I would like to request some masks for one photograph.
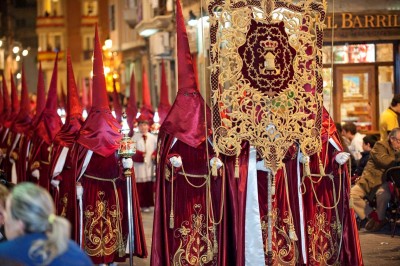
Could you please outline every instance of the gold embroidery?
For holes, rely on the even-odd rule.
[[[331,221],[327,221],[327,212],[316,212],[315,216],[313,221],[308,221],[308,227],[309,247],[310,259],[314,260],[314,263],[310,262],[312,264],[316,263],[320,265],[340,265],[339,260],[339,239],[341,231],[341,226],[336,220],[336,218],[332,217]]]
[[[89,256],[106,256],[118,251],[120,256],[123,256],[125,252],[125,248],[120,225],[121,214],[119,210],[119,206],[113,205],[109,207],[109,202],[105,200],[106,196],[104,191],[99,191],[97,194],[96,206],[94,207],[90,205],[87,207],[84,214],[86,219],[84,223],[85,247],[84,249]]]
[[[321,150],[321,142],[320,137],[322,108],[323,106],[321,73],[322,69],[322,31],[324,24],[326,1],[275,1],[271,0],[257,1],[246,0],[234,1],[208,0],[207,5],[210,12],[210,60],[213,126],[214,130],[213,146],[216,152],[234,156],[241,150],[241,143],[245,140],[257,148],[258,152],[266,162],[266,166],[274,173],[283,166],[283,159],[290,146],[295,142],[299,144],[303,154],[312,155]]]
[[[65,193],[63,197],[60,200],[62,208],[62,210],[60,216],[65,217],[66,217],[66,213],[68,205],[68,193]]]
[[[289,235],[290,229],[293,225],[292,218],[287,211],[286,213],[285,211],[284,218],[279,218],[279,209],[274,208],[272,212],[272,222],[274,230],[273,231],[273,242],[272,240],[273,247],[273,257],[274,265],[295,265],[298,259],[298,250],[295,241],[291,239]],[[261,230],[262,228],[263,239],[267,239],[268,232],[267,227],[268,219],[268,215],[264,215],[261,219]],[[267,255],[265,246],[264,248],[265,255]],[[264,244],[266,245],[266,240]]]
[[[180,227],[174,230],[174,234],[175,238],[179,239],[180,243],[173,257],[172,264],[177,266],[194,265],[205,265],[209,263],[212,265],[217,265],[216,256],[214,256],[214,250],[213,243],[216,242],[216,226],[209,225],[206,220],[205,214],[201,212],[202,208],[202,204],[196,204],[193,206],[194,212],[191,216],[191,220],[182,222]]]

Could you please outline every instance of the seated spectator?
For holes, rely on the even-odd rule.
[[[0,243],[0,261],[14,262],[17,265],[72,265],[76,266],[83,265],[93,265],[90,259],[73,241],[69,240],[70,228],[70,224],[65,218],[55,215],[54,203],[49,193],[41,187],[31,183],[20,183],[14,187],[6,201],[6,209],[4,213],[5,223],[5,231],[8,241]]]
[[[389,137],[385,140],[376,142],[374,146],[370,152],[370,156],[360,178],[351,189],[350,195],[354,209],[360,219],[363,220],[367,218],[369,219],[365,226],[368,231],[378,231],[387,223],[386,214],[386,209],[391,196],[388,184],[384,178],[386,170],[400,164],[400,128],[395,128],[389,133]],[[367,198],[370,202],[376,196],[376,210],[373,210],[366,201]]]
[[[350,158],[347,163],[348,164],[348,168],[350,172],[350,176],[352,176],[356,169],[357,165],[357,163],[354,157],[350,152],[350,151],[348,147],[350,144],[349,140],[345,138],[344,138],[342,134],[339,134],[341,145],[342,143],[343,151],[350,154]],[[337,127],[337,132],[342,132],[342,127],[340,123],[335,123],[336,129]]]
[[[354,172],[352,176],[352,182],[354,185],[354,183],[361,175],[366,165],[370,155],[370,152],[374,146],[378,139],[376,136],[372,135],[368,135],[363,138],[363,152],[361,152],[361,156],[362,156],[358,163],[357,167]]]
[[[355,159],[357,161],[361,159],[361,152],[363,151],[362,147],[363,143],[363,139],[366,135],[358,133],[357,130],[356,125],[353,123],[346,123],[346,124],[342,126],[342,135],[350,141],[350,145],[348,147],[351,153]]]

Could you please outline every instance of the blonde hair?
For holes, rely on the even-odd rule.
[[[65,218],[54,215],[55,209],[52,197],[50,195],[46,190],[32,183],[20,183],[13,188],[10,197],[10,209],[12,217],[17,220],[21,220],[25,227],[25,233],[37,233],[44,232],[48,238],[35,241],[31,246],[29,250],[29,255],[32,260],[37,261],[41,261],[43,265],[47,265],[53,261],[57,256],[63,253],[67,250],[70,233],[70,224]]]

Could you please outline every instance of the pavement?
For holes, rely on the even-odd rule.
[[[392,232],[391,225],[388,224],[379,232],[370,233],[364,229],[359,229],[359,234],[364,263],[365,266],[400,266],[400,225],[397,225],[396,231],[394,237],[391,236]],[[153,210],[148,213],[142,213],[143,222],[149,255],[149,257],[145,259],[136,258],[135,256],[133,265],[138,266],[149,266],[150,264],[151,241],[153,221]],[[128,261],[125,263],[119,263],[118,266],[130,266]]]

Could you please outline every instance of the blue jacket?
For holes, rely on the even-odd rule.
[[[33,242],[40,239],[44,239],[46,237],[44,233],[30,233],[8,241],[0,243],[0,264],[7,261],[7,265],[20,265],[35,266],[42,265],[40,258],[35,259],[29,257],[28,253],[31,246]],[[94,265],[90,259],[80,248],[76,243],[70,240],[68,244],[68,249],[63,253],[54,259],[49,265],[54,266],[64,265],[66,266],[70,265],[77,266],[89,266]]]

